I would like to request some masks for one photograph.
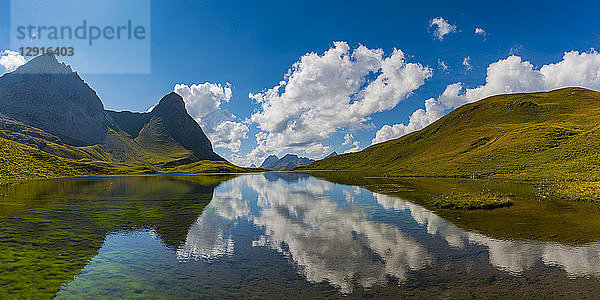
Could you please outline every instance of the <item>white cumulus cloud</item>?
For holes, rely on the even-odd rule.
[[[326,155],[331,149],[322,145],[330,136],[341,129],[355,129],[368,127],[371,114],[391,109],[422,85],[432,74],[432,70],[418,63],[408,63],[402,50],[395,49],[387,56],[382,49],[370,49],[361,45],[353,50],[346,42],[335,42],[333,47],[321,54],[313,53],[304,54],[292,67],[278,85],[258,93],[250,93],[249,97],[259,103],[261,107],[250,117],[250,121],[257,124],[260,131],[256,136],[258,146],[249,155],[253,161],[258,161],[270,154],[278,154],[288,151],[304,152],[318,156]]]
[[[353,138],[354,138],[352,134],[347,133],[344,137],[344,141],[342,143],[343,147],[344,146],[352,144],[352,142]]]
[[[357,152],[361,150],[361,143],[358,141],[353,141],[352,144],[353,147],[345,151],[344,152],[344,153],[348,153]]]
[[[445,110],[444,106],[433,98],[431,98],[425,101],[425,109],[419,109],[411,114],[408,125],[402,124],[388,125],[384,125],[381,129],[376,132],[376,135],[372,142],[374,144],[397,138],[409,133],[423,128],[443,116]]]
[[[475,29],[475,34],[477,35],[481,35],[485,37],[487,34],[487,33],[483,28],[477,27]]]
[[[202,128],[216,148],[226,148],[234,152],[238,152],[241,145],[241,139],[247,138],[248,127],[243,123],[236,121],[237,117],[225,109],[221,108],[222,104],[229,101],[233,95],[229,84],[224,85],[207,82],[203,83],[190,85],[182,84],[177,84],[173,91],[183,97],[188,112],[198,123]]]
[[[433,28],[433,33],[435,38],[441,41],[443,40],[445,36],[451,33],[457,32],[457,26],[455,25],[450,24],[448,21],[441,17],[437,17],[431,20],[430,19],[429,28]]]
[[[473,88],[465,88],[461,82],[450,85],[438,100],[453,107],[457,107],[465,103],[473,102],[496,94],[542,91],[571,86],[578,86],[597,90],[600,89],[600,54],[594,50],[587,52],[570,51],[565,53],[561,61],[543,66],[537,70],[529,61],[524,61],[521,57],[512,55],[505,59],[490,64],[487,69],[486,84]]]
[[[4,68],[6,72],[11,72],[15,70],[22,65],[26,63],[26,61],[24,57],[20,55],[20,53],[16,51],[8,50],[3,50],[5,51],[0,51],[0,65]],[[0,75],[2,74],[1,72]]]
[[[358,141],[353,141],[354,137],[353,135],[348,133],[344,137],[344,141],[342,142],[342,146],[345,146],[352,145],[353,147],[345,151],[344,153],[356,152],[360,150],[361,146],[360,148],[361,143]]]
[[[448,85],[443,93],[436,99],[428,99],[425,104],[426,108],[415,111],[411,117],[408,124],[384,125],[377,133],[372,142],[377,143],[396,138],[406,134],[423,128],[441,117],[445,111],[458,107],[464,104],[480,100],[487,97],[500,94],[543,91],[551,90],[564,87],[577,86],[596,90],[600,90],[600,53],[593,50],[586,52],[571,51],[565,53],[561,61],[544,65],[537,69],[528,61],[524,61],[521,57],[513,55],[488,65],[485,84],[474,88],[466,88],[463,83],[459,82]]]

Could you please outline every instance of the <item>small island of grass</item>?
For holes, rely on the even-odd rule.
[[[483,191],[478,193],[451,193],[439,194],[432,196],[433,205],[438,208],[443,209],[461,209],[465,210],[482,209],[491,209],[510,206],[513,204],[511,195],[504,195]]]

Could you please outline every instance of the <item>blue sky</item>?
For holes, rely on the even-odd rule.
[[[390,109],[368,113],[365,129],[347,128],[343,125],[317,142],[324,147],[321,151],[305,153],[310,144],[282,144],[279,149],[263,148],[267,152],[293,152],[317,158],[330,149],[341,153],[351,148],[351,143],[343,144],[346,134],[352,134],[352,142],[360,141],[360,149],[369,146],[378,130],[384,125],[407,124],[414,111],[425,106],[425,99],[440,97],[448,85],[461,82],[464,88],[474,88],[486,84],[486,70],[490,64],[514,55],[532,63],[534,69],[563,60],[564,53],[573,50],[584,52],[599,47],[600,22],[596,22],[600,4],[596,1],[581,1],[576,4],[556,1],[487,1],[477,3],[473,1],[430,1],[426,4],[418,1],[263,1],[156,1],[151,2],[151,72],[147,74],[82,74],[83,78],[96,90],[107,109],[145,111],[178,84],[230,84],[232,94],[228,102],[222,100],[218,109],[227,112],[221,118],[244,124],[248,130],[237,153],[225,148],[215,149],[223,156],[241,164],[258,163],[266,153],[247,155],[258,146],[255,135],[260,131],[257,123],[243,123],[254,113],[262,111],[261,105],[247,95],[275,87],[292,66],[304,55],[311,52],[322,55],[339,40],[349,44],[351,54],[360,44],[371,50],[382,49],[388,58],[395,47],[404,53],[407,63],[417,63],[431,70],[431,75],[417,88],[401,99]],[[0,50],[10,49],[10,1],[0,0]],[[436,26],[430,27],[431,19],[441,17],[456,28],[456,32],[449,33],[441,40],[434,38]],[[485,29],[485,35],[475,35],[475,28]],[[470,68],[462,64],[466,57],[470,57]],[[535,85],[525,85],[525,90],[541,88]],[[451,110],[454,106],[444,105],[443,112]],[[449,68],[444,71],[439,62],[443,62]],[[588,86],[594,88],[595,80]]]

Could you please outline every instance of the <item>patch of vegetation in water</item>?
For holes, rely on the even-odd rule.
[[[509,206],[513,205],[512,199],[512,195],[504,195],[495,193],[488,191],[482,191],[478,193],[468,193],[464,192],[460,193],[454,193],[438,194],[433,196],[432,200],[435,206],[439,208],[446,209],[473,210],[476,209],[491,209]]]
[[[191,176],[179,177],[151,176],[141,177],[87,178],[63,180],[39,180],[3,187],[0,192],[0,299],[11,298],[53,298],[62,285],[72,279],[98,252],[107,234],[115,232],[124,232],[145,228],[152,229],[169,248],[174,249],[185,242],[188,229],[212,198],[214,186],[220,182],[233,176]]]
[[[600,182],[580,182],[566,181],[548,185],[548,184],[540,186],[540,196],[546,198],[557,198],[577,202],[587,202],[600,203]]]

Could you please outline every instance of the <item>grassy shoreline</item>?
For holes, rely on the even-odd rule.
[[[218,174],[232,174],[255,173],[263,172],[266,170],[260,169],[237,168],[217,167],[209,167],[211,168],[198,169],[194,170],[192,167],[189,171],[177,171],[173,170],[159,171],[145,171],[123,172],[122,171],[103,173],[94,173],[74,175],[56,176],[48,177],[50,176],[36,177],[25,177],[10,179],[3,178],[0,175],[0,187],[16,184],[32,180],[40,180],[63,179],[87,177],[100,176],[113,176],[158,175],[195,175]],[[185,168],[176,170],[186,170]]]
[[[76,160],[53,155],[32,147],[9,140],[0,138],[0,185],[4,185],[24,180],[35,179],[43,179],[66,178],[99,175],[131,175],[154,174],[173,174],[188,173],[192,174],[213,173],[236,173],[259,172],[263,169],[252,169],[239,167],[227,162],[205,160],[168,168],[157,165],[130,164],[130,165],[102,161]]]

